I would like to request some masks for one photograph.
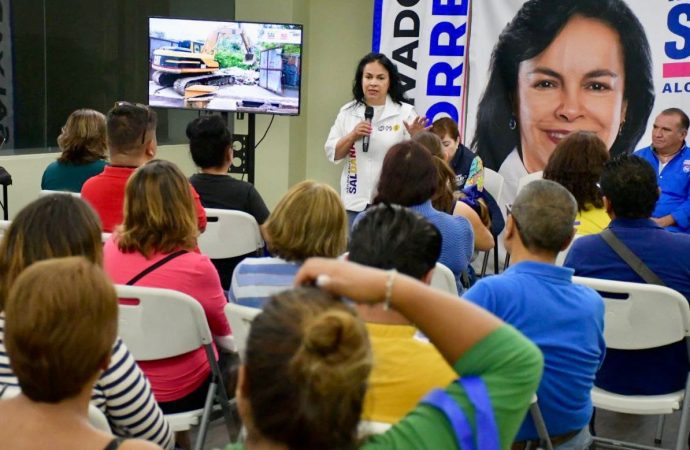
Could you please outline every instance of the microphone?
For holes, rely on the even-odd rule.
[[[370,125],[373,118],[374,114],[374,112],[373,107],[369,106],[366,106],[364,116],[366,121],[367,121]],[[364,137],[363,135],[363,152],[368,152],[370,137],[369,135],[365,135]]]

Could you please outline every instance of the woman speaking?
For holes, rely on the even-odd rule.
[[[411,105],[407,103],[396,66],[388,57],[379,53],[370,53],[360,60],[356,72],[352,90],[354,99],[341,108],[325,144],[325,150],[330,161],[337,163],[346,160],[341,177],[341,197],[348,213],[350,225],[357,213],[365,209],[371,201],[385,154],[392,145],[407,139],[425,128],[427,119],[418,116]]]

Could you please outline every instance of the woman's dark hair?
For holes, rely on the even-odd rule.
[[[389,83],[388,94],[394,102],[400,104],[404,102],[409,103],[409,99],[405,96],[400,77],[397,67],[388,57],[381,53],[374,53],[372,52],[363,57],[358,64],[352,88],[353,97],[357,104],[364,103],[364,93],[362,87],[363,72],[366,65],[373,62],[378,62],[385,68],[389,76]]]
[[[481,156],[486,167],[496,170],[515,147],[521,152],[519,126],[511,130],[509,125],[517,106],[517,89],[518,69],[521,62],[535,57],[547,48],[571,18],[580,16],[601,21],[617,32],[622,50],[625,75],[624,98],[627,103],[626,114],[621,123],[621,130],[610,150],[612,156],[631,152],[643,133],[654,102],[654,94],[650,48],[643,27],[635,15],[623,0],[531,0],[526,2],[502,32],[492,54],[489,80],[479,104],[477,115],[477,125],[472,144],[473,149]]]
[[[366,383],[373,365],[366,327],[351,308],[319,289],[303,287],[275,294],[252,323],[247,341],[245,366],[247,381],[247,395],[250,403],[253,422],[262,436],[285,445],[290,449],[356,449],[357,427],[361,416]]]
[[[432,155],[423,145],[409,139],[391,147],[384,158],[378,186],[378,192],[372,204],[385,203],[398,204],[404,206],[411,206],[423,203],[431,198],[437,189],[438,181],[438,172]]]
[[[595,133],[580,131],[570,135],[557,145],[546,166],[543,173],[543,178],[557,182],[566,188],[576,199],[578,206],[578,211],[582,212],[592,208],[603,208],[603,202],[598,183],[603,171],[604,165],[609,159],[609,154],[605,144]]]
[[[191,121],[186,128],[186,134],[189,140],[189,145],[192,158],[195,164],[201,168],[211,168],[220,167],[225,164],[226,151],[230,147],[232,140],[232,136],[228,129],[224,120],[218,115],[212,115],[208,116],[202,116]]]

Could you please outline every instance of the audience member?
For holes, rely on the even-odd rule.
[[[657,175],[652,167],[645,161],[637,156],[622,155],[606,163],[600,182],[604,200],[604,207],[612,219],[607,232],[612,234],[653,272],[667,286],[678,291],[690,301],[690,236],[667,231],[651,219],[659,194]],[[689,366],[685,340],[656,349],[631,351],[608,349],[603,364],[594,383],[605,390],[628,395],[655,395],[673,392],[684,389]],[[614,251],[600,234],[580,238],[573,245],[565,260],[565,265],[574,269],[577,276],[643,283],[644,279]]]
[[[461,143],[460,136],[457,124],[452,118],[444,117],[434,121],[429,130],[440,138],[444,149],[447,161],[456,175],[458,188],[462,189],[466,186],[477,185],[483,190],[483,179],[484,175],[483,164],[481,158]]]
[[[9,292],[21,272],[29,266],[44,259],[71,256],[84,256],[91,262],[100,266],[103,260],[100,223],[94,211],[82,200],[66,195],[54,195],[41,198],[29,204],[15,216],[0,245],[0,311],[2,311]],[[117,337],[112,347],[109,362],[96,381],[91,396],[92,403],[105,414],[114,433],[119,436],[147,439],[169,450],[173,445],[172,433],[154,398],[148,381],[122,341]],[[4,322],[13,320],[0,312],[0,383],[13,386],[18,384],[5,351],[3,336]],[[82,327],[90,321],[85,314],[79,314],[70,318],[70,324],[74,327]],[[39,286],[45,286],[49,292],[54,287],[44,280]]]
[[[342,449],[347,448],[376,449],[429,448],[438,449],[461,448],[452,427],[441,410],[427,404],[421,404],[384,434],[372,436],[362,442],[357,439],[357,426],[360,420],[366,383],[373,363],[365,327],[348,306],[316,288],[300,288],[275,295],[253,322],[248,339],[246,360],[240,369],[237,395],[239,412],[247,431],[246,443],[231,445],[227,449],[278,448]],[[315,283],[334,295],[341,295],[357,303],[384,303],[400,313],[428,336],[457,374],[474,374],[482,379],[487,389],[498,435],[493,435],[501,448],[507,448],[523,418],[541,374],[542,362],[536,347],[513,329],[491,315],[455,297],[429,287],[410,277],[333,259],[314,258],[305,262],[296,278],[296,284]],[[445,390],[437,391],[461,414],[472,411],[464,386],[454,383]]]
[[[112,232],[116,226],[122,223],[125,188],[127,181],[136,168],[155,158],[157,147],[156,132],[157,114],[147,106],[120,101],[107,113],[107,142],[110,158],[110,165],[106,166],[102,173],[87,180],[82,187],[82,197],[93,206],[100,217],[105,232]],[[194,198],[199,230],[204,231],[206,224],[206,216],[196,191],[190,187]]]
[[[100,112],[90,109],[79,109],[70,114],[57,140],[58,145],[62,153],[57,160],[48,165],[43,174],[41,184],[41,189],[80,192],[83,184],[88,179],[101,173],[106,165],[106,135],[105,116]]]
[[[115,283],[172,289],[182,292],[196,299],[203,307],[211,331],[219,347],[230,351],[234,350],[229,325],[224,314],[225,298],[218,275],[207,256],[196,252],[197,223],[193,200],[188,182],[180,170],[171,161],[153,160],[137,169],[127,183],[124,204],[124,220],[104,246],[105,269]],[[203,407],[211,375],[211,371],[204,348],[200,348],[183,355],[163,360],[137,362],[150,380],[157,401],[166,414],[189,410]]]
[[[461,276],[466,270],[473,254],[474,236],[470,222],[465,217],[455,217],[437,210],[431,205],[431,199],[437,188],[438,174],[432,155],[426,148],[414,141],[405,141],[390,148],[384,159],[378,186],[378,191],[373,204],[385,203],[396,204],[407,207],[426,218],[440,230],[442,237],[442,248],[439,261],[445,265],[454,273],[459,291],[462,292]],[[358,216],[358,220],[366,214],[366,210]]]
[[[364,401],[363,419],[391,423],[397,422],[419,402],[433,388],[445,387],[458,376],[433,346],[425,338],[418,336],[415,326],[399,312],[392,310],[385,310],[381,304],[356,304],[358,315],[365,321],[375,361],[367,386],[367,391]],[[437,228],[417,214],[397,205],[379,205],[369,209],[366,215],[351,232],[348,260],[380,269],[395,269],[399,272],[429,284],[441,250],[441,236]]]
[[[651,217],[656,223],[670,231],[682,232],[686,233],[690,232],[690,149],[686,146],[685,141],[690,123],[688,116],[679,108],[668,108],[660,113],[655,119],[652,132],[652,145],[634,152],[651,164],[657,175],[657,180],[661,193]]]
[[[348,226],[346,212],[337,192],[328,185],[310,180],[306,180],[292,187],[281,200],[262,227],[262,231],[272,257],[246,258],[236,268],[232,278],[231,288],[228,294],[230,301],[246,306],[261,308],[269,296],[292,286],[294,277],[303,261],[310,257],[317,256],[334,258],[346,251]]]
[[[228,171],[233,161],[232,138],[223,119],[217,115],[199,117],[188,124],[186,131],[192,158],[201,172],[191,176],[190,183],[199,195],[202,205],[206,208],[214,208],[236,210],[251,214],[260,226],[268,218],[269,212],[261,196],[252,184],[230,177]],[[213,259],[212,262],[218,271],[223,289],[227,291],[230,286],[232,274],[237,264],[249,255],[242,255],[237,257],[222,259]],[[228,239],[236,239],[236,236],[228,236]]]
[[[589,288],[572,283],[572,269],[555,266],[554,262],[558,253],[569,245],[574,233],[573,226],[578,204],[566,189],[553,181],[539,180],[530,183],[519,192],[508,216],[505,235],[505,247],[510,252],[513,263],[503,274],[481,279],[464,295],[468,300],[484,308],[515,327],[540,347],[544,354],[545,370],[537,392],[539,405],[555,449],[582,450],[589,448],[591,440],[588,426],[593,410],[590,395],[596,372],[604,358],[605,346],[603,335],[604,304],[599,294]],[[517,435],[514,449],[536,448],[540,442],[532,418],[527,417]]]
[[[102,371],[108,367],[117,331],[117,298],[114,288],[100,268],[81,257],[71,257],[38,262],[23,271],[16,280],[5,303],[7,318],[4,336],[8,354],[22,391],[17,397],[0,401],[0,440],[3,448],[112,449],[128,450],[161,448],[151,443],[141,440],[115,438],[107,433],[94,429],[88,422],[88,405],[94,384]],[[37,286],[49,286],[49,289],[37,289]],[[78,317],[85,317],[89,320],[74,320]]]
[[[574,197],[577,202],[578,210],[576,218],[576,233],[580,235],[599,233],[608,226],[610,219],[603,206],[603,200],[598,183],[605,163],[609,158],[609,153],[604,142],[593,132],[579,131],[571,134],[563,140],[559,142],[549,159],[543,173],[543,179],[555,181],[565,187]]]

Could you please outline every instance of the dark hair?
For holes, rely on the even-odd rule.
[[[361,264],[382,269],[393,269],[420,280],[425,275],[434,267],[440,255],[442,239],[439,230],[425,218],[403,207],[396,205],[381,204],[368,209],[362,218],[353,229],[350,238],[349,260]]]
[[[543,178],[557,182],[566,188],[576,199],[579,211],[585,211],[592,208],[603,208],[603,202],[598,184],[605,162],[609,160],[609,154],[604,143],[595,133],[580,131],[571,134],[557,145],[546,166],[543,173]]]
[[[555,256],[560,252],[574,233],[574,223],[577,211],[577,204],[573,196],[561,185],[553,181],[541,179],[530,182],[519,192],[512,206],[511,214],[523,244],[527,249],[533,252],[547,252]]]
[[[656,172],[646,160],[633,155],[620,155],[605,163],[600,183],[603,195],[608,199],[617,218],[634,219],[651,217],[656,205],[659,195]]]
[[[610,150],[611,155],[631,152],[643,133],[654,102],[654,92],[650,49],[643,27],[635,15],[623,0],[531,0],[526,2],[502,32],[492,54],[489,80],[480,101],[477,113],[477,125],[472,146],[482,158],[486,167],[496,170],[515,147],[521,152],[519,126],[511,130],[509,124],[515,111],[518,72],[519,64],[538,55],[546,49],[572,17],[581,16],[601,21],[616,31],[619,36],[625,72],[624,99],[627,103],[626,114],[622,122],[621,130]]]
[[[366,384],[372,365],[371,353],[366,328],[350,307],[317,288],[299,288],[274,295],[253,322],[247,340],[245,370],[247,378],[247,391],[253,422],[263,437],[286,445],[290,449],[354,449],[357,437],[356,430],[361,416]]]
[[[353,97],[357,104],[364,103],[364,93],[362,87],[363,72],[366,65],[373,62],[378,62],[385,68],[389,76],[389,83],[388,94],[394,102],[400,104],[404,102],[409,103],[410,101],[405,95],[401,81],[401,78],[396,65],[385,55],[381,53],[374,53],[372,52],[363,57],[359,62],[357,67],[352,89]]]
[[[35,200],[21,210],[12,221],[5,233],[0,244],[0,312],[4,307],[4,303],[13,284],[21,272],[34,263],[45,259],[70,256],[83,256],[97,265],[102,265],[103,251],[100,220],[89,204],[79,198],[64,194],[55,194]]]
[[[430,127],[429,131],[435,134],[442,139],[447,135],[453,139],[453,140],[457,140],[459,136],[459,132],[457,124],[452,118],[447,117],[443,117],[434,121]]]
[[[228,129],[224,120],[219,115],[212,115],[208,116],[201,116],[191,121],[186,128],[186,135],[189,140],[189,145],[193,161],[199,168],[211,168],[220,167],[225,164],[226,153],[232,142],[232,136]]]
[[[114,107],[109,110],[107,114],[107,139],[109,150],[113,152],[127,154],[134,153],[140,150],[145,142],[146,135],[152,131],[155,133],[157,122],[157,115],[155,111],[146,105],[137,104],[121,101],[116,103]]]
[[[408,139],[391,147],[384,158],[378,186],[378,192],[373,201],[374,204],[385,202],[405,206],[411,206],[423,203],[431,198],[436,190],[438,182],[438,174],[432,155],[424,146]]]
[[[687,131],[690,126],[690,120],[687,114],[682,110],[678,108],[672,107],[673,108],[668,108],[662,111],[660,114],[667,115],[678,115],[680,119],[681,123],[681,127]]]

